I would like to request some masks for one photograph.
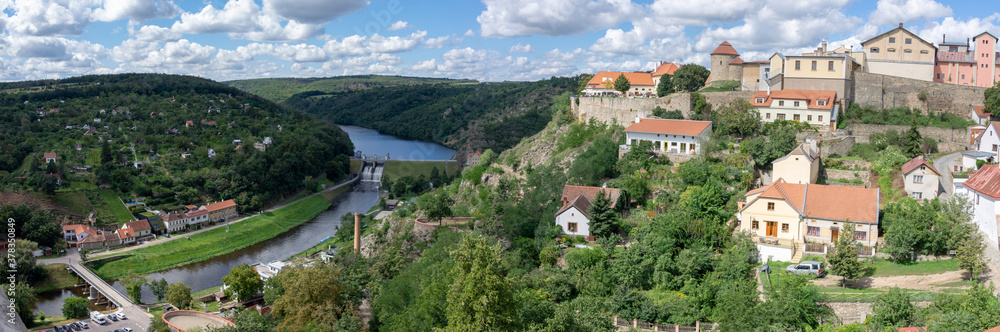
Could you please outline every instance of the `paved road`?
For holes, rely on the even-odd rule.
[[[961,156],[961,151],[956,153],[948,154],[933,161],[933,165],[938,171],[942,172],[942,177],[940,181],[941,186],[943,186],[944,192],[938,196],[942,199],[950,198],[953,193],[954,188],[952,174],[951,175],[953,161]]]

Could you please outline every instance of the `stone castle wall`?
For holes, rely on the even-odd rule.
[[[960,86],[950,84],[910,79],[906,78],[869,73],[857,72],[853,84],[855,102],[862,106],[872,106],[878,108],[904,107],[917,108],[925,111],[944,112],[965,118],[971,118],[971,112],[970,105],[983,105],[985,88],[980,87]],[[927,96],[926,101],[920,100],[919,94],[926,91]]]
[[[652,110],[658,106],[668,111],[677,110],[681,111],[686,118],[690,119],[692,115],[691,93],[675,93],[661,98],[631,98],[609,97],[588,97],[578,96],[572,104],[573,114],[581,121],[588,121],[592,119],[607,123],[615,123],[626,126],[634,122],[636,117],[648,118],[652,116]],[[724,92],[710,92],[702,93],[706,100],[714,109],[738,99],[748,100],[753,96],[753,91],[726,91]]]
[[[933,127],[917,127],[922,137],[930,137],[938,141],[938,151],[954,151],[967,149],[969,145],[969,132],[967,128],[956,129]],[[845,129],[847,134],[855,137],[857,143],[869,143],[869,135],[893,130],[903,134],[911,128],[907,126],[885,125],[861,124],[850,124]]]

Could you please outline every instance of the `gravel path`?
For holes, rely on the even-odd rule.
[[[938,171],[942,172],[940,183],[944,190],[942,194],[938,196],[942,199],[950,198],[953,193],[954,188],[952,175],[951,173],[953,161],[961,156],[961,152],[955,152],[957,153],[948,154],[933,161],[933,165]]]

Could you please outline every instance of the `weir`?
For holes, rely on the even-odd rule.
[[[364,161],[360,173],[360,185],[359,190],[364,191],[377,191],[380,186],[385,167],[385,161]]]

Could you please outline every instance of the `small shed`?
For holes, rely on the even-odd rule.
[[[393,199],[391,200],[387,200],[385,206],[385,210],[391,211],[396,209],[395,208],[398,206],[399,202],[398,200]]]

